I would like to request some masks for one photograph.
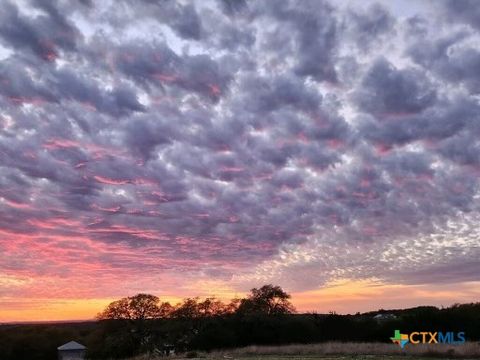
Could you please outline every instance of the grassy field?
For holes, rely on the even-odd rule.
[[[324,356],[320,355],[314,356],[296,356],[292,355],[288,356],[274,355],[267,355],[263,356],[256,356],[234,357],[233,360],[430,360],[434,359],[439,360],[448,360],[453,359],[450,357],[427,357],[403,355],[399,356],[385,355],[336,355]],[[165,357],[161,358],[143,356],[130,360],[142,360],[165,359]],[[184,359],[186,358],[178,357],[175,359]],[[222,358],[222,360],[229,359],[227,358]],[[473,358],[464,358],[468,360]],[[452,358],[454,359],[460,359],[462,358]],[[205,357],[208,359],[211,357]],[[195,359],[201,359],[200,357]]]
[[[303,344],[279,346],[252,346],[241,348],[209,352],[211,353],[193,352],[185,354],[180,354],[174,357],[178,359],[187,358],[200,358],[216,360],[314,360],[331,360],[335,359],[356,360],[402,360],[446,359],[480,359],[480,344],[471,342],[459,345],[429,344],[408,345],[402,350],[398,345],[385,343],[351,343],[329,342],[318,344]],[[155,359],[154,357],[144,356],[134,359],[139,360]]]
[[[415,360],[432,360],[432,357],[419,357],[415,356],[411,357],[402,356],[380,355],[342,355],[320,356],[272,356],[259,356],[240,358],[236,359],[243,360],[408,360],[406,359]],[[446,360],[451,358],[434,358],[440,360]]]

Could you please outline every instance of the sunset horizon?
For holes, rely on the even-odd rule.
[[[152,294],[174,305],[189,297],[211,297],[227,302],[265,284],[278,285],[288,293],[297,312],[352,314],[378,310],[430,306],[443,307],[480,301],[480,60],[478,6],[472,2],[438,1],[200,1],[196,2],[108,1],[3,1],[0,10],[0,323],[19,322],[93,320],[110,302],[140,293]]]
[[[291,301],[298,313],[314,313],[325,314],[329,313],[348,314],[371,312],[382,310],[397,310],[425,306],[433,306],[441,308],[459,304],[472,303],[477,302],[480,294],[478,289],[479,282],[469,282],[460,284],[453,290],[451,284],[430,288],[424,285],[386,285],[373,281],[361,281],[357,282],[345,281],[340,281],[315,290],[291,294]],[[113,298],[93,299],[55,299],[41,298],[36,300],[33,304],[29,302],[23,303],[16,298],[14,309],[0,309],[0,323],[18,323],[59,321],[63,322],[74,321],[94,321],[97,314],[101,312],[108,304],[121,298],[136,295],[132,293]],[[151,290],[150,294],[158,296],[161,302],[168,302],[172,305],[180,304],[185,298],[193,298],[197,297],[201,300],[210,297],[214,297],[225,302],[244,296],[248,293],[233,292],[229,295],[218,296],[214,293],[194,294],[186,294],[182,297],[159,294]],[[380,297],[381,300],[371,301]]]

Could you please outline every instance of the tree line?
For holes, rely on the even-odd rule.
[[[280,317],[295,313],[295,309],[290,300],[291,296],[279,286],[269,284],[258,288],[253,288],[246,298],[236,298],[226,303],[215,297],[208,297],[202,300],[197,297],[186,298],[180,303],[172,305],[168,302],[163,302],[156,296],[149,294],[139,294],[112,302],[103,311],[97,315],[97,319],[108,328],[108,333],[113,334],[107,342],[116,342],[115,348],[119,355],[152,352],[162,352],[166,346],[172,347],[177,351],[184,351],[195,348],[208,349],[227,346],[232,340],[218,339],[228,333],[223,326],[225,321],[236,321],[240,318],[276,317]],[[118,354],[108,351],[110,357]]]
[[[160,351],[166,346],[174,347],[177,352],[208,351],[216,349],[240,347],[251,345],[274,345],[312,343],[328,341],[389,342],[396,328],[406,333],[414,331],[465,331],[467,341],[480,341],[480,303],[459,304],[444,308],[425,306],[408,309],[386,310],[350,315],[306,313],[297,313],[291,303],[291,296],[278,286],[265,285],[251,290],[246,297],[225,302],[213,297],[202,299],[196,297],[184,299],[181,303],[172,305],[151,294],[139,294],[112,302],[99,314],[95,322],[63,324],[17,325],[0,325],[0,359],[5,360],[53,360],[57,358],[56,348],[72,339],[88,346],[88,359],[120,359],[143,353],[152,353]],[[373,317],[379,313],[395,314],[394,317],[379,321]]]
[[[294,313],[295,309],[289,300],[291,296],[280,287],[281,286],[265,285],[260,288],[253,288],[247,298],[238,299],[237,298],[226,304],[214,297],[208,297],[201,302],[198,297],[184,299],[182,303],[179,303],[173,306],[168,302],[161,302],[157,296],[146,294],[140,294],[130,297],[126,297],[111,303],[100,313],[96,316],[98,320],[123,320],[142,321],[148,319],[158,319],[179,318],[194,319],[208,317],[220,316],[237,313],[245,315],[250,314],[280,315]]]

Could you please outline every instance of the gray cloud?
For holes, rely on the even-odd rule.
[[[351,33],[350,35],[357,46],[364,51],[369,50],[371,46],[383,41],[385,36],[391,36],[395,25],[395,19],[385,8],[378,4],[372,4],[362,12],[350,10],[344,20],[346,31]]]
[[[32,17],[21,14],[17,6],[7,1],[2,5],[2,9],[0,13],[0,36],[4,42],[19,50],[27,49],[45,61],[52,61],[59,56],[58,48],[68,51],[73,51],[79,38],[80,34],[75,27],[70,24],[61,14],[53,2],[44,1],[34,2],[35,6],[42,11],[42,14]]]
[[[478,4],[473,0],[465,0],[459,1],[449,0],[441,1],[441,5],[445,8],[441,9],[445,12],[445,15],[450,21],[463,23],[472,26],[473,28],[480,29],[480,11],[478,8]]]
[[[361,86],[355,96],[356,101],[361,110],[377,114],[419,113],[434,103],[436,94],[434,89],[425,76],[421,72],[414,69],[406,69],[400,70],[383,58],[376,60],[366,74],[362,81]]]

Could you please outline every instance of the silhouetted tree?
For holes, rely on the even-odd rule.
[[[225,304],[220,300],[214,297],[208,297],[203,301],[198,304],[199,313],[202,317],[206,317],[219,316],[227,314],[231,312],[229,306]]]
[[[114,338],[124,338],[120,343],[124,345],[128,344],[129,352],[125,350],[125,353],[131,354],[139,351],[151,349],[154,345],[152,342],[152,337],[151,320],[157,319],[166,314],[169,310],[169,303],[164,303],[160,304],[160,299],[154,295],[146,294],[138,294],[134,296],[120,299],[109,304],[104,311],[97,315],[97,319],[102,320],[114,320],[126,322],[129,325],[120,327],[115,333]],[[110,327],[114,324],[105,324]]]
[[[162,308],[159,305],[160,299],[154,295],[146,294],[138,294],[134,296],[120,299],[109,304],[105,310],[97,315],[97,319],[102,320],[112,319],[119,320],[141,320],[158,318],[162,312]],[[166,306],[162,304],[162,306]]]
[[[193,298],[185,298],[182,303],[176,305],[174,310],[171,315],[176,318],[187,319],[195,319],[200,317],[199,305],[198,303],[199,297]]]
[[[159,309],[159,317],[162,318],[170,318],[172,315],[175,309],[169,302],[164,302],[160,304]]]
[[[279,286],[269,284],[263,286],[259,289],[255,288],[252,289],[250,295],[245,299],[241,299],[237,312],[244,314],[256,314],[277,315],[294,313],[295,309],[289,300],[292,297]]]
[[[236,297],[229,302],[226,306],[227,313],[236,313],[238,310],[242,300],[241,298]]]
[[[192,319],[210,317],[218,316],[227,314],[233,312],[234,308],[232,308],[230,304],[228,305],[225,304],[220,300],[214,297],[208,297],[200,302],[198,296],[194,298],[187,298],[181,303],[177,304],[175,308],[171,312],[171,316],[177,318]]]

